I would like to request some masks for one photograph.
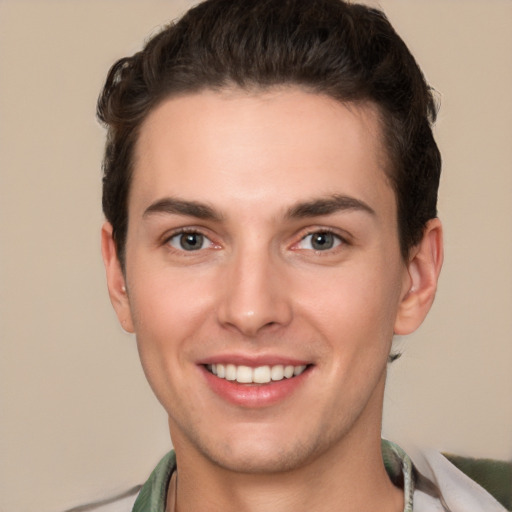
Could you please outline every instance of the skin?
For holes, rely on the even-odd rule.
[[[103,228],[102,243],[111,300],[125,330],[136,333],[142,364],[153,390],[169,414],[169,426],[179,466],[177,509],[181,512],[196,510],[254,511],[403,510],[403,495],[386,476],[380,453],[380,432],[387,359],[394,333],[406,334],[419,327],[433,300],[442,260],[441,226],[437,218],[429,221],[422,241],[405,262],[400,254],[394,193],[384,171],[386,164],[377,113],[371,105],[345,105],[327,97],[289,87],[266,92],[208,91],[168,99],[151,112],[141,129],[130,196],[125,273],[121,270],[108,222]],[[274,357],[308,364],[297,385],[275,402],[234,403],[214,390],[205,376],[205,362],[238,360],[267,361]],[[183,230],[194,234],[197,250],[185,250]],[[316,235],[327,244],[315,246]]]

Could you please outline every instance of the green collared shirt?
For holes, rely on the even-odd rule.
[[[176,457],[174,451],[171,451],[162,459],[140,491],[133,508],[132,512],[165,512],[167,491],[170,479],[173,473],[176,469]],[[395,444],[382,439],[382,454],[385,467],[392,482],[396,485],[403,487],[404,493],[404,512],[413,512],[413,507],[414,481],[412,463],[410,459],[402,449]]]

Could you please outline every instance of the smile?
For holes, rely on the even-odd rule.
[[[206,366],[209,372],[221,379],[231,381],[235,381],[242,384],[265,384],[274,381],[280,381],[284,379],[289,379],[297,376],[303,373],[307,365],[292,366],[294,365],[275,365],[271,366],[267,365],[255,367],[251,367],[242,365],[228,364],[212,364]]]

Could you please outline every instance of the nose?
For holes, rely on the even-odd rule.
[[[229,263],[224,274],[224,278],[222,299],[218,309],[218,320],[224,327],[237,331],[247,337],[254,338],[264,331],[277,329],[289,324],[292,318],[292,309],[283,268],[277,261],[272,261],[271,255],[262,253],[265,251],[240,251]]]

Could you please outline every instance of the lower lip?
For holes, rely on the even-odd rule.
[[[272,406],[284,400],[293,394],[301,385],[305,380],[310,372],[310,366],[300,375],[290,378],[285,378],[279,381],[272,381],[266,384],[242,384],[235,381],[231,381],[215,376],[203,366],[201,366],[202,371],[211,389],[218,395],[225,400],[239,406],[250,408],[258,408]]]

